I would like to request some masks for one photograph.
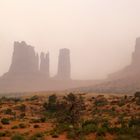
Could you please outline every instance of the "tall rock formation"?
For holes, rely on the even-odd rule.
[[[136,39],[135,50],[133,54],[132,55],[132,61],[131,66],[137,69],[140,69],[140,37]]]
[[[71,70],[70,55],[70,50],[65,48],[63,49],[61,49],[59,53],[58,67],[57,78],[57,79],[64,80],[70,80],[71,76]]]
[[[14,42],[14,50],[13,54],[12,61],[9,71],[9,73],[18,75],[19,74],[21,75],[34,73],[38,72],[38,67],[39,59],[38,54],[35,53],[34,49],[35,48],[31,46],[26,44],[23,40],[20,44],[20,42]]]
[[[14,48],[11,65],[10,66],[9,71],[0,77],[0,93],[7,93],[16,92],[14,93],[21,92],[28,92],[52,90],[62,90],[75,87],[80,84],[81,86],[81,81],[76,81],[70,80],[70,72],[71,74],[70,67],[70,52],[68,49],[64,49],[60,50],[59,58],[58,71],[57,77],[50,77],[50,70],[49,53],[46,54],[42,52],[40,56],[35,52],[34,47],[30,46],[23,41],[21,42],[14,42]]]
[[[42,52],[40,56],[40,70],[41,74],[42,74],[49,78],[50,76],[50,65],[49,67],[50,63],[49,61],[50,61],[49,57],[49,53],[46,54]]]

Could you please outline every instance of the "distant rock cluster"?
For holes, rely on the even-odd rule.
[[[38,53],[35,52],[34,47],[31,46],[26,44],[27,43],[23,41],[21,42],[14,42],[14,50],[13,54],[12,61],[9,71],[6,74],[7,77],[14,76],[18,77],[39,76],[39,75],[43,77],[48,79],[51,78],[50,75],[50,60],[49,53],[45,54],[47,53],[42,52],[39,57]],[[55,77],[51,77],[60,80],[70,80],[71,78],[71,73],[70,54],[70,50],[65,48],[60,50],[58,68],[58,72],[56,76]]]
[[[77,82],[71,80],[71,69],[70,54],[70,50],[66,48],[60,50],[60,53],[58,59],[58,70],[57,74],[53,77],[50,76],[50,58],[49,53],[46,53],[42,52],[39,56],[39,54],[35,52],[34,47],[27,44],[27,43],[23,41],[21,42],[14,42],[14,48],[11,65],[7,73],[0,77],[0,93],[15,92],[37,91],[56,90],[63,90],[69,88],[71,88],[77,85]]]

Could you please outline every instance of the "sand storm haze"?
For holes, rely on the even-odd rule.
[[[99,0],[70,0],[40,0],[42,1],[34,0],[11,0],[13,1],[5,0],[0,0],[0,15],[1,19],[0,30],[0,57],[1,55],[0,64],[1,66],[0,71],[0,75],[3,75],[3,73],[7,72],[11,63],[11,59],[13,50],[13,41],[25,41],[35,47],[36,52],[50,52],[50,62],[51,75],[54,76],[57,71],[57,65],[58,61],[59,49],[63,48],[67,48],[71,50],[72,78],[77,79],[82,79],[86,80],[91,79],[101,79],[107,77],[108,74],[116,71],[130,63],[131,59],[131,54],[134,50],[134,39],[140,35],[139,27],[140,25],[139,15],[140,11],[139,7],[140,5],[140,0],[113,0],[115,1],[109,0],[105,1]]]

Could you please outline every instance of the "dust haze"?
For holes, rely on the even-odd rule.
[[[92,0],[11,0],[13,1],[5,0],[0,0],[0,57],[1,55],[0,64],[0,75],[3,75],[3,73],[7,72],[11,63],[11,59],[13,51],[13,45],[14,41],[21,41],[23,40],[30,44],[34,46],[36,51],[39,52],[43,51],[47,53],[49,50],[50,54],[51,74],[52,76],[56,73],[58,61],[59,49],[63,48],[67,48],[71,50],[71,64],[72,78],[77,79],[96,79],[105,78],[108,74],[116,71],[122,68],[126,65],[130,63],[131,59],[131,55],[134,50],[135,41],[136,37],[140,36],[140,7],[140,1],[138,0]]]

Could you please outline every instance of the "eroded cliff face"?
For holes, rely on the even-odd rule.
[[[140,91],[140,38],[137,38],[136,41],[135,46],[135,50],[132,55],[132,60],[130,64],[123,69],[119,71],[109,75],[110,76],[99,84],[93,85],[95,86],[90,86],[87,88],[81,88],[80,90],[88,92],[105,93],[133,93],[137,91]]]
[[[140,68],[140,38],[137,38],[136,41],[134,54],[133,52],[132,57],[132,61],[131,65],[132,67],[137,69],[138,71]]]
[[[135,50],[132,55],[132,59],[130,65],[127,66],[123,69],[115,73],[109,75],[109,79],[119,79],[130,78],[134,79],[134,76],[137,80],[138,78],[140,79],[139,75],[140,77],[140,38],[137,38],[136,41],[135,46]]]

